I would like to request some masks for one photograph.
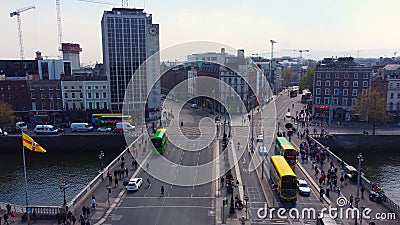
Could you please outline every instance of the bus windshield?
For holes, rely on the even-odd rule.
[[[161,148],[162,146],[162,139],[160,138],[154,138],[151,140],[155,148]]]

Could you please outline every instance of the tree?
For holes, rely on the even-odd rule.
[[[6,126],[14,123],[15,121],[14,111],[11,106],[7,103],[3,101],[0,100],[0,126]]]
[[[313,84],[314,68],[309,68],[306,73],[306,74],[301,77],[299,81],[299,89],[303,90],[308,89],[311,91],[313,90]]]
[[[356,101],[355,105],[352,106],[351,109],[354,113],[360,114],[361,117],[366,119],[370,123],[372,124],[372,133],[374,136],[376,125],[388,121],[390,117],[389,116],[386,111],[386,100],[384,95],[379,91],[371,87],[367,91],[367,93],[359,95]]]
[[[291,82],[295,80],[295,78],[296,74],[292,71],[290,67],[285,67],[283,70],[282,75],[283,81],[283,85],[286,87],[288,87],[290,83]]]

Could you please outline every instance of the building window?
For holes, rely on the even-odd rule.
[[[40,90],[44,90],[44,87],[40,86]],[[9,88],[8,90],[10,90]]]
[[[92,94],[90,93],[88,93],[88,98],[91,99],[92,98]],[[90,108],[91,108],[91,107],[90,106]]]
[[[363,81],[363,87],[368,87],[368,81]]]
[[[316,95],[321,95],[321,89],[320,88],[316,88]]]
[[[103,105],[103,109],[107,109],[108,107],[107,106],[107,102],[104,102]]]
[[[390,96],[391,99],[395,98],[394,97],[394,93],[391,93]]]
[[[88,104],[88,108],[91,109],[92,109],[92,103],[90,101]]]
[[[95,98],[98,99],[99,97],[100,96],[98,92],[95,93]]]
[[[330,81],[328,80],[325,81],[325,86],[330,86]]]
[[[339,87],[340,82],[337,80],[334,81],[334,86],[337,87]]]
[[[56,94],[57,99],[62,99],[60,97],[60,93],[58,91]]]
[[[343,96],[348,96],[348,89],[343,89]]]
[[[330,73],[326,73],[326,78],[330,78]]]
[[[332,104],[334,105],[338,105],[338,98],[332,98]]]
[[[355,105],[356,103],[356,98],[352,98],[352,105]]]
[[[347,106],[348,104],[348,99],[347,98],[343,98],[342,100],[342,104],[343,106]]]
[[[356,97],[358,93],[358,90],[357,89],[353,89],[352,92],[352,96],[355,96]]]
[[[71,93],[71,96],[74,100],[75,96],[75,93]]]
[[[99,88],[99,86],[95,86],[95,89],[98,90]]]
[[[321,73],[317,73],[316,76],[317,74],[317,78],[321,78]]]
[[[41,107],[42,110],[45,110],[46,109],[46,105],[45,102],[42,102]]]
[[[50,103],[50,110],[54,110],[54,102],[52,100]]]
[[[49,87],[48,90],[51,91],[53,90],[53,87]]]
[[[368,73],[366,73],[363,75],[363,79],[368,79]]]
[[[335,73],[335,78],[339,78],[339,73]]]
[[[349,74],[347,73],[345,73],[344,76],[345,79],[349,79]]]
[[[321,86],[321,80],[317,80],[316,82],[316,86]]]
[[[400,93],[398,93],[397,96],[397,98],[400,98]]]
[[[358,87],[358,81],[353,81],[353,87]]]
[[[80,91],[82,88],[82,86],[79,86]]]
[[[75,89],[75,86],[71,86],[70,89],[73,90]]]
[[[356,73],[354,73],[354,79],[358,79],[358,74]]]
[[[67,86],[64,86],[64,90],[67,90],[68,89]]]
[[[392,88],[393,87],[393,83],[389,83],[389,88]]]
[[[45,99],[46,97],[44,93],[41,93],[41,99]]]
[[[325,95],[330,95],[330,89],[329,88],[325,88]]]
[[[49,99],[52,100],[54,99],[54,97],[53,93],[49,93]]]
[[[316,100],[316,104],[321,104],[321,98],[320,97],[316,97],[315,100]]]
[[[91,90],[91,86],[87,86],[87,89],[90,90]]]
[[[60,87],[58,86],[57,85],[56,90],[60,90]]]
[[[36,89],[32,86],[30,86],[30,90],[33,91]],[[3,87],[1,87],[1,90],[3,90]]]
[[[83,99],[83,93],[80,93],[80,98]]]
[[[349,86],[349,82],[348,81],[344,81],[343,85],[344,87],[348,87]]]
[[[365,96],[367,95],[367,89],[362,89],[362,95]]]
[[[103,86],[103,90],[106,90],[107,89],[106,86]]]
[[[31,93],[31,99],[35,99],[35,93]]]
[[[337,96],[338,96],[339,92],[339,89],[334,89],[334,95]]]
[[[64,93],[64,98],[68,98],[68,93]]]
[[[103,92],[103,98],[107,98],[107,93],[105,92]]]
[[[327,105],[329,104],[329,97],[324,97],[324,104]]]

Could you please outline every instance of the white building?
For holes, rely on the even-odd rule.
[[[88,78],[80,80],[62,80],[61,83],[62,94],[63,98],[62,98],[64,110],[92,110],[101,109],[108,110],[110,109],[109,88],[109,84],[105,77],[96,77],[96,79],[92,79]]]
[[[71,76],[71,61],[59,59],[48,59],[44,60],[38,60],[38,69],[41,81],[42,80],[60,80],[61,78],[62,77],[67,76]]]

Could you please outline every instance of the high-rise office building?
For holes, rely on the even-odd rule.
[[[131,109],[136,112],[129,114],[145,115],[146,119],[156,119],[160,117],[161,103],[160,97],[161,93],[159,80],[157,83],[160,72],[159,43],[159,24],[152,24],[152,15],[144,12],[143,9],[113,8],[112,11],[105,11],[101,22],[102,30],[103,61],[106,74],[110,82],[110,88],[111,110],[121,112],[123,107]],[[124,102],[125,92],[131,79],[133,86],[129,87],[132,94],[127,97],[128,102]],[[140,65],[154,54],[141,69],[137,71]],[[150,93],[148,97],[146,93]],[[133,76],[136,72],[137,75]]]

